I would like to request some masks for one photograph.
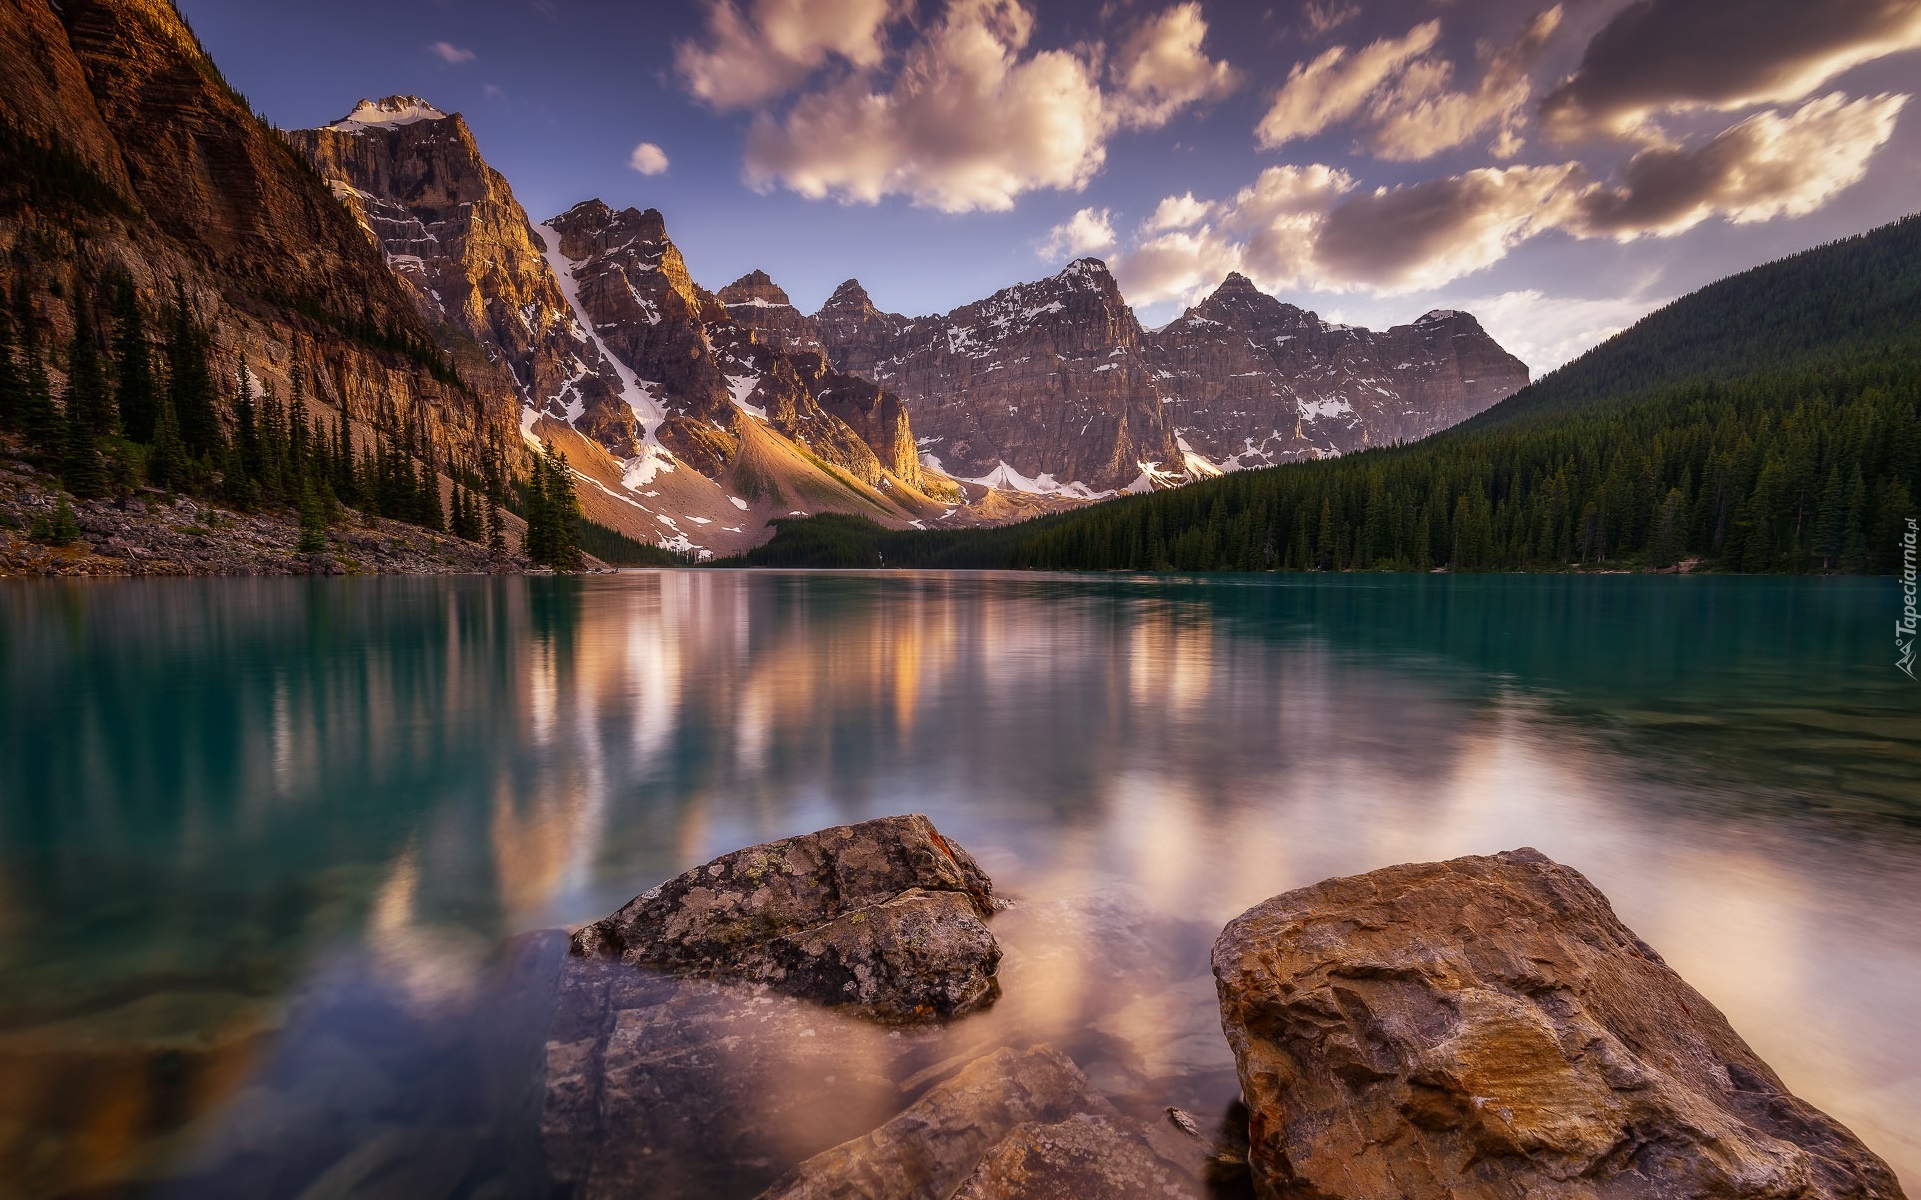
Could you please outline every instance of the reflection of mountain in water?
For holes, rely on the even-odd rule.
[[[383,1130],[388,1152],[458,1162],[475,1129],[526,1131],[503,1086],[460,1083],[530,1010],[495,1004],[502,937],[601,916],[647,885],[733,847],[869,816],[919,809],[975,852],[1005,890],[1039,907],[1131,883],[1157,918],[1204,930],[1285,887],[1384,864],[1531,844],[1581,867],[1797,1088],[1893,1155],[1874,1132],[1917,1117],[1891,1089],[1916,1065],[1886,1047],[1921,1043],[1902,999],[1921,986],[1921,910],[1886,882],[1913,868],[1896,838],[1880,860],[1807,842],[1805,828],[1752,804],[1764,790],[1805,806],[1914,811],[1915,701],[1880,658],[1884,590],[1871,583],[1729,579],[1352,577],[1194,582],[1035,576],[670,573],[581,580],[203,581],[0,591],[0,974],[0,1066],[10,1077],[0,1171],[32,1161],[49,1190],[111,1179],[188,1144],[231,1148],[244,1113],[334,1131],[297,1156],[257,1124],[255,1150],[294,1194]],[[1009,921],[1008,998],[977,1031],[1058,1040],[1110,1090],[1210,1102],[1209,1034],[1177,1032],[1204,992],[1205,936],[1171,939],[1129,992],[1090,974],[1084,945],[1114,936],[1025,941]]]

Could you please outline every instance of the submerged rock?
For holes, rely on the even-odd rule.
[[[1715,1010],[1616,918],[1604,896],[1577,872],[1525,848],[1500,855],[1395,867],[1299,889],[1260,904],[1227,925],[1212,953],[1222,1015],[1250,1112],[1248,1162],[1260,1196],[1329,1199],[1383,1197],[1901,1197],[1893,1171],[1842,1126],[1793,1095]]]
[[[1044,1044],[1021,1052],[1005,1047],[972,1062],[872,1132],[811,1157],[767,1189],[760,1200],[1001,1200],[1005,1198],[1100,1200],[1147,1196],[1198,1196],[1200,1146],[1170,1129],[1162,1133],[1121,1115],[1067,1056]]]
[[[889,1022],[956,1016],[986,1006],[996,997],[1000,948],[982,919],[993,912],[992,884],[967,852],[941,836],[924,815],[881,818],[756,846],[723,856],[644,893],[610,916],[575,933],[571,947],[576,955],[697,975],[725,975],[756,981],[793,996],[846,1008]]]

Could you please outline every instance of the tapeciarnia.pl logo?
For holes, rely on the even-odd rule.
[[[1906,527],[1903,537],[1903,569],[1901,580],[1903,599],[1902,616],[1895,624],[1897,657],[1897,668],[1915,680],[1916,637],[1917,629],[1921,624],[1921,614],[1917,614],[1917,547],[1918,527],[1917,518],[1911,517],[1906,519]]]

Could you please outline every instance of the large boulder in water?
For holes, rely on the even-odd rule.
[[[1893,1172],[1843,1126],[1794,1096],[1717,1011],[1617,919],[1604,896],[1577,872],[1525,849],[1330,880],[1265,901],[1228,924],[1212,951],[1223,1020],[1249,1109],[1249,1164],[1260,1196],[1321,1200],[1558,1197],[1894,1198],[1903,1195]]]
[[[800,998],[850,1008],[876,1019],[901,1022],[961,1015],[994,1000],[1000,949],[983,919],[993,912],[992,884],[965,850],[942,837],[924,815],[883,818],[759,845],[723,856],[641,894],[616,913],[575,933],[574,954],[687,974],[747,978]]]

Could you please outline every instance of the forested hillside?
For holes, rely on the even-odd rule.
[[[1585,567],[1659,569],[1685,563],[1738,572],[1890,572],[1921,473],[1921,221],[1910,219],[1719,282],[1670,306],[1475,420],[1421,442],[1328,460],[1239,473],[1189,487],[1097,505],[1065,518],[1001,533],[996,544],[944,546],[944,557],[1020,568],[1159,570],[1355,569],[1553,570]],[[789,528],[762,553],[799,563],[797,529]],[[917,557],[910,545],[896,545],[889,559],[902,564]]]

